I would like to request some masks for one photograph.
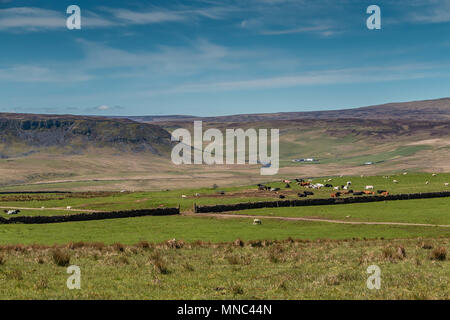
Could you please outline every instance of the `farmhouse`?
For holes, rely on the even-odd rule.
[[[313,162],[318,161],[317,159],[313,158],[296,158],[298,159],[293,159],[292,162]]]

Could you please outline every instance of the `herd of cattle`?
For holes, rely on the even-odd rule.
[[[361,195],[375,195],[374,186],[370,185],[365,186],[365,190],[361,191],[355,191],[351,189],[352,181],[347,181],[345,185],[335,186],[329,183],[333,179],[329,179],[323,183],[312,183],[312,180],[305,181],[304,179],[297,178],[299,179],[294,179],[295,183],[300,186],[306,188],[311,189],[332,188],[333,192],[329,195],[333,198],[336,198],[342,195],[347,195],[351,194],[356,196]],[[257,185],[259,191],[271,191],[275,192],[280,191],[280,188],[275,188],[262,184]],[[306,197],[314,194],[314,192],[306,190],[297,194],[298,197]],[[387,197],[390,193],[386,190],[377,190],[376,193]],[[288,180],[282,180],[283,183],[285,183],[285,188],[287,189],[291,188],[292,181]],[[280,200],[286,197],[283,195],[279,195]]]

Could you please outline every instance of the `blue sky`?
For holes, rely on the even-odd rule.
[[[115,115],[161,115],[166,114],[221,115],[243,113],[322,110],[370,105],[388,102],[450,97],[450,0],[368,1],[299,0],[161,1],[74,1],[20,1],[0,0],[0,111],[4,112]],[[373,3],[381,7],[382,30],[368,30],[366,26],[366,8]],[[82,30],[67,30],[66,25],[66,8],[73,3],[81,8]]]

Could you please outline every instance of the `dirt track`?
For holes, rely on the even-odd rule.
[[[304,221],[321,222],[341,224],[364,225],[389,225],[412,226],[438,227],[450,228],[450,225],[444,225],[422,224],[413,223],[393,222],[374,222],[352,221],[335,220],[329,219],[315,218],[293,217],[264,216],[256,215],[247,215],[231,214],[209,213],[188,213],[184,215],[203,217],[208,216],[206,217],[231,218],[243,218],[266,219],[273,219],[289,221]]]

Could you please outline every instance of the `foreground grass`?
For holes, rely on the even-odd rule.
[[[211,244],[203,243],[187,244],[180,241],[154,245],[145,242],[132,246],[117,244],[107,247],[101,244],[70,244],[58,249],[38,246],[29,247],[17,246],[0,248],[0,299],[7,299],[449,299],[450,269],[448,257],[436,255],[435,251],[440,248],[440,252],[448,252],[450,245],[449,239],[427,239],[422,240],[322,241],[299,241],[289,240],[275,243],[263,241]],[[69,290],[66,286],[68,264],[80,266],[81,272],[81,290]],[[375,264],[381,269],[381,289],[369,290],[366,286],[368,266]],[[58,266],[54,257],[56,251],[67,260]]]
[[[424,237],[430,238],[441,237],[450,237],[450,228],[434,227],[375,225],[348,225],[319,222],[287,221],[264,219],[262,225],[252,225],[252,218],[229,218],[225,219],[185,216],[178,216],[152,217],[145,217],[103,220],[32,225],[18,224],[0,225],[0,244],[57,244],[80,241],[93,242],[102,242],[109,244],[116,242],[121,242],[125,244],[132,244],[142,240],[153,242],[159,242],[174,238],[191,242],[196,240],[216,242],[232,241],[239,237],[245,240],[270,239],[287,239],[288,237],[304,239],[316,239],[387,238],[385,239]]]

